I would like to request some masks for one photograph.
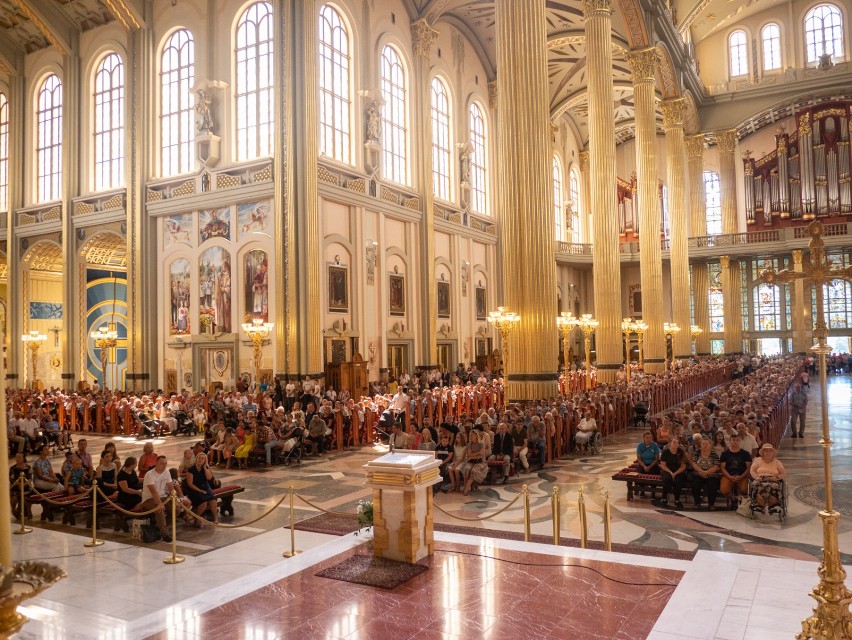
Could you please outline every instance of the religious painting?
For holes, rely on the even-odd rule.
[[[169,216],[165,219],[163,225],[163,247],[166,249],[177,243],[191,244],[190,232],[191,234],[192,216],[191,212],[185,214]]]
[[[211,247],[202,253],[199,259],[199,291],[200,295],[199,310],[199,320],[202,334],[231,333],[231,259],[228,251],[220,247]]]
[[[346,362],[347,357],[346,350],[346,340],[331,340],[331,363],[339,363]]]
[[[165,391],[168,393],[174,393],[178,392],[177,375],[177,371],[174,369],[165,369]]]
[[[199,212],[199,230],[200,244],[213,238],[222,238],[227,240],[231,240],[230,229],[230,209],[226,207],[224,208],[209,210],[203,210]]]
[[[450,297],[450,287],[449,282],[443,281],[437,281],[437,310],[439,318],[449,318],[451,314]]]
[[[485,287],[477,286],[475,290],[475,302],[476,320],[487,320],[487,302],[486,289]]]
[[[170,335],[185,335],[190,333],[190,264],[188,260],[180,258],[174,261],[171,265],[169,271],[170,305]]]
[[[263,202],[255,202],[242,204],[237,207],[238,239],[241,239],[248,234],[255,233],[262,233],[271,236],[272,220],[270,213],[272,208],[267,200]]]
[[[62,320],[62,304],[53,302],[41,302],[31,301],[29,304],[29,318],[36,320]]]
[[[334,264],[328,266],[328,310],[332,313],[345,313],[349,311],[348,292],[348,268],[344,266]]]
[[[406,311],[405,298],[405,279],[403,275],[395,274],[389,274],[389,309],[390,315],[399,316],[404,316]]]
[[[261,318],[265,323],[269,320],[268,257],[265,251],[259,250],[253,250],[246,253],[244,257],[244,309],[247,322],[250,318]]]

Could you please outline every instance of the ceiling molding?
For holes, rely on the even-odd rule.
[[[477,55],[486,72],[488,81],[493,80],[497,77],[496,65],[490,58],[483,44],[475,33],[464,20],[450,13],[442,15],[438,22],[444,21],[456,28],[461,34],[467,38]]]
[[[569,109],[583,102],[589,92],[585,86],[562,99],[560,102],[555,105],[551,111],[551,120],[557,119]],[[628,89],[633,92],[633,85],[631,81],[613,80],[613,89]]]
[[[39,31],[57,50],[63,56],[73,49],[78,35],[78,27],[64,13],[58,5],[51,0],[9,0],[22,14],[28,18]]]
[[[557,49],[568,44],[585,42],[586,38],[585,31],[581,29],[571,29],[552,34],[548,36],[547,48],[550,50]],[[611,38],[614,48],[623,52],[630,50],[629,42],[619,34],[613,32]]]
[[[0,70],[10,75],[15,74],[18,70],[22,69],[23,55],[23,50],[16,45],[11,38],[5,37],[0,38]]]
[[[101,0],[111,14],[122,26],[126,31],[130,32],[139,29],[144,22],[142,15],[137,13],[137,8],[131,6],[131,4],[122,0]]]

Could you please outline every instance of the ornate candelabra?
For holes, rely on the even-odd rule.
[[[673,336],[679,333],[682,329],[675,323],[664,322],[664,333],[666,337],[666,368],[673,365],[673,350],[672,346]]]
[[[800,280],[809,281],[814,288],[816,308],[814,335],[819,343],[810,350],[817,354],[819,367],[822,433],[820,444],[823,448],[824,464],[825,509],[819,512],[823,527],[823,555],[818,571],[819,581],[810,594],[816,601],[813,614],[802,622],[802,632],[796,636],[797,640],[819,640],[826,639],[849,640],[852,636],[852,615],[849,610],[852,594],[845,586],[846,573],[840,561],[837,528],[840,514],[833,509],[832,476],[830,450],[833,443],[830,437],[826,374],[826,357],[832,350],[827,344],[828,330],[825,320],[824,295],[824,285],[835,279],[852,280],[852,267],[835,269],[831,260],[825,256],[822,223],[813,220],[808,226],[810,256],[803,261],[801,273],[787,269],[776,272],[771,269],[764,272],[757,281],[770,284],[785,284]]]
[[[692,351],[694,355],[697,355],[697,341],[701,333],[703,333],[703,329],[699,326],[695,325],[690,325],[690,331],[692,339]]]
[[[584,335],[585,362],[586,384],[586,389],[589,390],[592,388],[591,377],[591,353],[590,349],[591,343],[591,337],[600,323],[592,317],[591,314],[583,314],[580,318],[576,320],[576,324],[580,328]]]
[[[557,326],[561,334],[564,369],[567,374],[569,367],[568,357],[569,349],[569,339],[572,332],[576,327],[576,319],[570,311],[562,312],[557,318]]]
[[[500,334],[503,354],[503,376],[505,381],[503,398],[505,407],[507,401],[508,393],[508,366],[509,340],[509,335],[511,331],[520,321],[520,316],[516,313],[509,311],[504,307],[498,306],[496,311],[489,312],[487,320],[489,323],[495,326]]]
[[[251,323],[246,322],[241,325],[243,329],[250,339],[253,345],[254,371],[254,376],[255,384],[259,384],[259,373],[262,362],[262,346],[263,342],[269,335],[275,323],[265,322],[259,317],[254,317]]]
[[[630,335],[636,331],[635,324],[631,318],[624,318],[621,325],[621,328],[624,335],[625,347],[625,366],[626,380],[629,384],[631,377],[631,372],[630,367],[631,363],[630,358]]]
[[[31,355],[32,379],[31,383],[34,388],[37,384],[38,379],[37,372],[37,355],[41,344],[47,340],[46,334],[39,333],[37,330],[32,330],[27,334],[22,335],[22,340],[26,346],[30,349]]]
[[[637,335],[638,339],[638,346],[639,358],[638,365],[640,370],[644,370],[644,350],[643,343],[645,331],[648,329],[648,325],[642,320],[638,320],[634,322],[634,331]]]
[[[90,336],[94,341],[96,346],[99,350],[101,365],[101,384],[104,390],[107,388],[106,381],[106,371],[107,361],[115,362],[115,350],[118,340],[118,332],[113,325],[104,325],[97,330],[90,332]]]

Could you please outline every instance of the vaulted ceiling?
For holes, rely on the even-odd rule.
[[[672,0],[671,3],[674,14],[674,20],[680,31],[691,29],[692,40],[697,43],[720,30],[725,29],[751,15],[774,7],[788,4],[788,0]]]

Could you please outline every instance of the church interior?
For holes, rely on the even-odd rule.
[[[169,517],[175,541],[147,543],[96,522],[71,503],[56,504],[61,526],[34,487],[35,515],[0,522],[0,570],[25,561],[52,562],[68,575],[14,608],[7,583],[0,579],[0,634],[53,639],[487,638],[690,639],[852,638],[844,565],[852,562],[852,377],[852,60],[848,0],[5,0],[0,0],[0,308],[9,460],[0,455],[0,510],[17,506],[13,456],[39,440],[19,421],[39,411],[95,457],[110,442],[119,458],[141,457],[143,428],[175,420],[169,398],[211,419],[147,438],[174,468],[203,433],[218,482],[241,490],[224,498],[221,523]],[[672,421],[687,431],[705,407],[712,433],[698,424],[695,456],[705,435],[718,436],[714,405],[755,414],[754,465],[767,444],[784,464],[782,517],[660,502],[635,463],[647,426],[660,454]],[[393,451],[395,419],[411,449],[480,424],[491,411],[488,454],[499,423],[543,423],[538,469],[521,436],[502,484],[493,469],[462,493],[446,480],[396,509],[371,460]],[[215,467],[215,409],[238,402],[290,416],[296,396],[328,400],[327,433],[294,464],[250,435],[246,465]],[[394,586],[369,586],[318,575],[352,559],[395,553],[411,543],[425,571]],[[585,409],[598,420],[591,447],[576,437]],[[369,529],[351,526],[360,506],[370,500]],[[392,519],[421,524],[387,538]],[[46,454],[57,472],[66,459],[60,446]]]

